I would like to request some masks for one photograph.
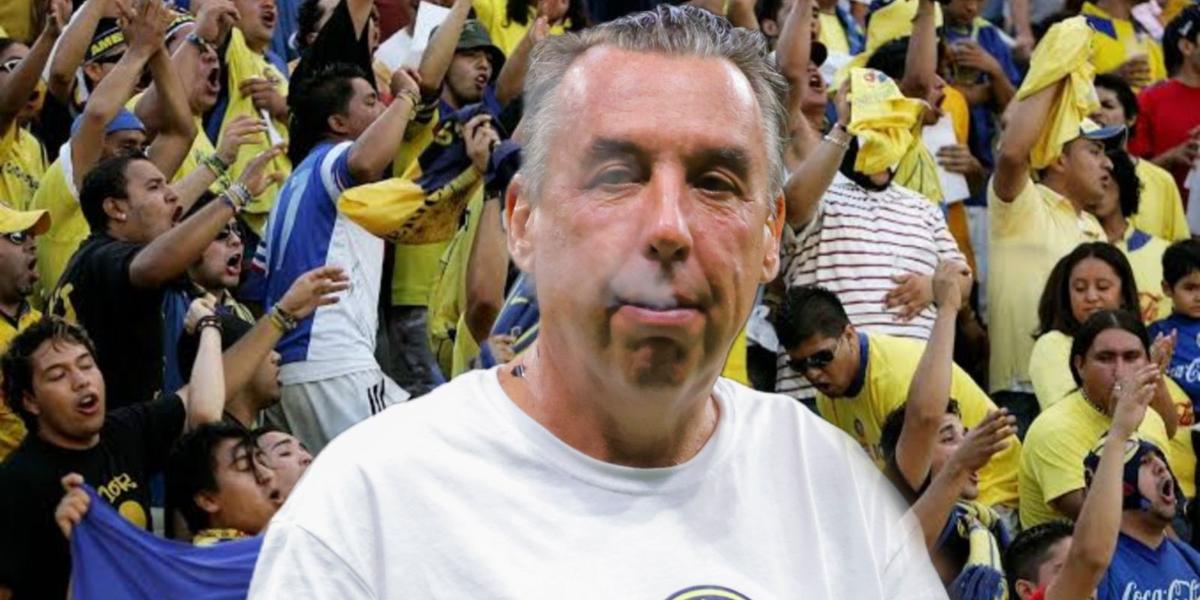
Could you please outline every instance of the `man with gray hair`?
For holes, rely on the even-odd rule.
[[[508,365],[463,375],[413,403],[390,409],[350,430],[327,446],[268,529],[250,595],[254,598],[945,598],[930,562],[887,483],[851,440],[786,397],[757,393],[718,376],[731,344],[750,312],[757,287],[777,275],[784,211],[782,165],[785,126],[782,79],[766,61],[763,38],[695,8],[662,7],[592,29],[549,39],[536,48],[526,87],[527,161],[506,192],[508,251],[518,266],[534,277],[541,310],[540,334],[534,346]]]

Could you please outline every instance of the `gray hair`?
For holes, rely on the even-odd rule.
[[[784,179],[784,155],[788,137],[787,113],[784,106],[787,84],[768,58],[766,40],[757,32],[734,27],[726,20],[707,11],[690,6],[659,5],[655,10],[638,13],[592,28],[546,39],[533,50],[524,90],[525,111],[523,120],[529,128],[521,171],[534,198],[540,198],[545,174],[551,136],[562,124],[561,96],[558,92],[563,76],[573,62],[591,48],[605,45],[632,51],[725,59],[734,64],[750,83],[760,108],[768,159],[768,188],[772,199],[781,192]]]

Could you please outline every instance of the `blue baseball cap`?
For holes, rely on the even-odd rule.
[[[139,118],[127,109],[122,108],[107,125],[105,129],[105,135],[113,134],[120,131],[135,130],[145,132],[145,126]],[[83,115],[81,115],[73,121],[71,128],[71,135],[74,136],[78,131],[82,122]]]

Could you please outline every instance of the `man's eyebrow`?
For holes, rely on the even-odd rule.
[[[614,138],[598,138],[591,143],[586,153],[586,162],[595,163],[609,158],[626,157],[633,157],[641,161],[646,157],[646,151],[633,142]]]
[[[745,180],[749,178],[751,161],[748,151],[743,148],[734,146],[722,146],[702,149],[688,157],[689,166],[698,170],[710,167],[723,167],[732,171],[734,175],[740,179]]]
[[[288,445],[292,443],[292,440],[285,438],[271,445],[271,450],[274,450],[279,447],[283,445]]]

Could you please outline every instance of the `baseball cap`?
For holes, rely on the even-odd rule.
[[[104,19],[98,27],[85,52],[84,59],[85,63],[97,62],[108,58],[117,58],[124,52],[125,40],[123,32],[113,19]]]
[[[105,135],[107,135],[121,131],[134,130],[145,131],[145,127],[141,120],[133,113],[126,109],[122,108],[118,112],[108,124],[105,129]],[[83,115],[79,115],[73,122],[71,128],[71,136],[75,135],[82,123]]]
[[[505,56],[499,48],[494,45],[485,27],[477,19],[468,19],[464,24],[462,32],[456,46],[456,51],[462,51],[483,48],[490,54],[493,75],[498,74],[505,61]]]
[[[1104,142],[1106,146],[1120,146],[1124,140],[1126,132],[1126,128],[1120,125],[1108,126],[1102,126],[1090,118],[1084,118],[1080,124],[1080,137],[1091,140]]]
[[[50,225],[50,218],[47,210],[19,211],[0,204],[0,234],[6,234],[30,231],[37,236],[46,232]]]
[[[818,67],[823,65],[828,56],[828,49],[822,42],[814,42],[811,44],[810,57],[810,61]]]

